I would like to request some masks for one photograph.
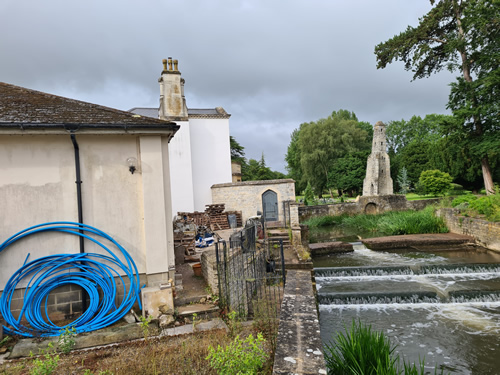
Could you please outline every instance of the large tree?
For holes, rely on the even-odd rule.
[[[310,182],[317,194],[321,195],[325,188],[330,187],[328,173],[337,160],[352,152],[363,150],[369,147],[371,139],[368,139],[367,133],[359,123],[354,113],[344,110],[337,111],[339,112],[334,111],[328,118],[322,119],[315,122],[305,123],[301,125],[298,137],[298,148],[300,152],[300,165],[306,180]]]
[[[405,31],[376,46],[377,68],[384,68],[395,60],[404,61],[405,69],[413,71],[413,79],[427,77],[445,68],[451,71],[460,71],[461,75],[453,85],[448,106],[459,121],[458,126],[449,129],[449,135],[464,148],[470,148],[474,156],[480,160],[485,188],[488,193],[493,193],[493,180],[489,160],[491,156],[496,157],[500,148],[498,99],[500,80],[500,0],[429,0],[434,7],[421,18],[417,27],[408,26]]]
[[[287,164],[286,168],[288,172],[288,177],[289,177],[295,180],[295,191],[299,194],[305,189],[307,185],[307,181],[304,174],[302,170],[301,161],[301,156],[299,142],[299,138],[300,128],[294,130],[291,135],[291,139],[285,156],[285,160]]]

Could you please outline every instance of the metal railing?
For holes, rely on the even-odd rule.
[[[229,242],[223,241],[216,243],[216,253],[219,297],[219,305],[227,311],[235,311],[240,319],[252,318],[256,321],[263,322],[264,327],[277,331],[281,303],[283,296],[284,285],[286,280],[282,240],[279,246],[271,247],[266,239],[259,239],[257,226],[250,226],[243,229],[244,233],[236,233]]]

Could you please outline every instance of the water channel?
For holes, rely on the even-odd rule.
[[[445,373],[460,374],[500,374],[500,254],[483,249],[434,249],[430,252],[416,249],[402,249],[389,252],[371,251],[359,242],[354,244],[355,251],[350,253],[318,257],[313,260],[317,287],[322,341],[326,343],[333,339],[339,331],[344,331],[345,326],[350,327],[353,319],[371,325],[374,330],[382,331],[390,337],[393,343],[398,345],[397,351],[405,360],[417,361],[421,358],[425,359],[426,367],[433,374],[435,365],[445,368]]]

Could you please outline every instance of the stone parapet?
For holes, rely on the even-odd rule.
[[[273,369],[273,374],[277,375],[292,374],[327,374],[323,351],[323,346],[320,336],[320,330],[315,298],[312,285],[311,271],[297,270],[288,270],[283,300],[281,307],[279,329]]]
[[[383,196],[366,196],[358,197],[355,202],[351,202],[314,206],[299,206],[299,218],[301,222],[314,217],[325,216],[356,215],[354,214],[377,214],[389,211],[420,210],[431,204],[439,203],[439,199],[434,199],[407,201],[405,195],[387,195]]]

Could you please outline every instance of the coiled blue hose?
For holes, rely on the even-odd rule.
[[[30,227],[13,235],[0,245],[0,253],[13,243],[25,237],[45,232],[59,232],[80,236],[98,245],[110,255],[91,253],[61,254],[43,257],[27,263],[27,257],[24,265],[11,276],[4,289],[0,301],[0,312],[5,320],[4,331],[8,334],[16,334],[27,337],[59,336],[62,328],[75,327],[77,333],[93,331],[115,323],[128,313],[136,301],[141,305],[140,298],[139,274],[136,265],[127,251],[111,237],[97,228],[73,222],[51,222]],[[83,314],[73,322],[64,326],[57,326],[50,320],[47,307],[48,298],[51,291],[58,287],[70,284],[80,286],[88,293],[90,300],[89,306]],[[29,280],[25,290],[23,305],[19,316],[16,320],[11,313],[11,304],[15,289],[21,280]],[[116,303],[118,285],[124,289],[123,298],[119,304]],[[123,261],[107,247],[113,244],[121,253]],[[125,281],[128,277],[129,286]]]

